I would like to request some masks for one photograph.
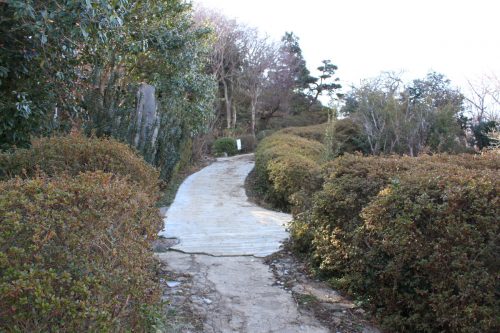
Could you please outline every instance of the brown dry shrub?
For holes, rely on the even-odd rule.
[[[74,332],[103,331],[146,331],[150,325],[147,313],[159,299],[159,288],[154,276],[155,263],[149,244],[163,225],[154,200],[139,184],[128,182],[121,177],[99,171],[83,173],[74,177],[67,175],[53,178],[15,179],[0,183],[0,292],[0,331],[44,332],[49,331]],[[67,158],[62,158],[61,164],[69,163]]]
[[[141,185],[146,192],[156,195],[158,186],[159,172],[154,168],[146,163],[140,155],[128,146],[113,139],[107,138],[88,138],[76,132],[69,135],[35,139],[30,149],[17,149],[10,153],[0,154],[0,179],[4,180],[17,176],[31,178],[40,172],[49,176],[57,175],[61,173],[67,173],[71,175],[77,175],[81,172],[100,170],[122,176],[127,176],[133,181]]]
[[[488,169],[495,170],[500,170],[500,149],[494,149],[492,150],[485,150],[479,154],[472,154],[468,153],[455,155],[447,154],[423,155],[418,157],[419,161],[423,164],[427,161],[436,163],[446,163],[463,167],[467,169],[476,170]]]

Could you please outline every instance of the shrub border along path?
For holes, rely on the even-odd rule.
[[[498,201],[500,156],[498,150],[477,155],[444,155],[422,156],[417,158],[344,156],[324,165],[309,175],[312,163],[322,163],[314,154],[314,143],[300,144],[304,140],[298,136],[307,130],[291,129],[288,134],[281,131],[264,139],[257,149],[257,172],[260,182],[260,188],[274,205],[291,209],[295,217],[291,227],[294,248],[308,257],[323,277],[329,278],[332,284],[357,298],[376,314],[387,329],[398,331],[433,332],[443,331],[494,332],[500,327],[500,318],[494,315],[500,311],[499,301],[495,294],[498,289],[498,264],[494,254],[498,255],[499,234],[498,229]],[[443,225],[439,233],[427,226],[431,220]],[[417,258],[405,251],[413,247],[412,253],[424,252]],[[446,286],[439,283],[441,274],[448,281]],[[299,164],[306,173],[296,176],[301,167],[288,167]],[[464,234],[471,236],[467,240],[459,241]],[[311,179],[319,179],[319,186],[314,183]],[[406,198],[405,202],[393,193]],[[397,250],[400,241],[404,245]]]

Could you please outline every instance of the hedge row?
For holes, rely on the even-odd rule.
[[[256,150],[256,163],[255,169],[259,184],[268,201],[278,208],[289,211],[292,205],[298,207],[306,204],[306,201],[310,198],[309,194],[317,190],[321,184],[320,173],[320,162],[324,153],[324,146],[319,142],[308,138],[320,137],[318,132],[324,132],[323,127],[312,126],[312,129],[289,129],[283,130],[263,139]]]
[[[333,287],[343,290],[353,296],[376,316],[383,327],[392,332],[496,332],[500,329],[499,276],[500,230],[498,220],[500,204],[498,197],[500,186],[500,155],[498,150],[476,155],[450,155],[442,154],[417,157],[367,157],[347,154],[321,165],[321,149],[292,135],[279,132],[265,139],[257,149],[256,168],[265,177],[270,190],[284,194],[281,198],[294,207],[294,220],[291,225],[292,243],[296,250],[308,257],[318,273],[329,280]],[[283,174],[273,175],[273,167],[276,163]],[[298,167],[287,161],[297,161]]]
[[[336,159],[323,167],[324,185],[314,196],[311,208],[296,215],[291,229],[296,249],[308,254],[320,273],[331,281],[332,285],[349,293],[367,305],[388,330],[400,332],[495,332],[499,327],[498,277],[500,241],[498,220],[500,203],[498,197],[500,186],[498,171],[500,160],[498,153],[491,152],[480,155],[436,155],[417,158],[403,157],[367,157],[348,155]]]
[[[355,243],[359,254],[349,261],[352,271],[348,277],[351,287],[370,301],[370,306],[386,326],[398,331],[439,332],[498,332],[500,328],[499,314],[500,306],[497,292],[500,286],[498,279],[499,266],[500,234],[498,217],[500,212],[498,173],[487,170],[476,173],[451,165],[441,168],[417,168],[401,175],[399,183],[394,183],[385,188],[362,212],[364,224],[357,232]]]
[[[279,133],[284,134],[288,134],[297,136],[311,140],[317,141],[323,143],[326,131],[328,124],[324,123],[322,124],[314,125],[302,127],[290,127],[280,130]]]
[[[158,192],[156,188],[157,172],[142,161],[127,147],[113,140],[95,139],[73,136],[38,140],[32,149],[15,151],[0,158],[12,168],[3,170],[5,175],[23,175],[0,183],[0,215],[2,219],[0,226],[0,331],[17,332],[46,332],[149,331],[156,320],[155,315],[160,293],[159,285],[154,275],[156,262],[150,249],[150,242],[162,227],[162,220],[155,206]]]
[[[27,178],[32,177],[40,173],[50,176],[66,173],[72,175],[77,175],[81,172],[90,171],[103,171],[126,177],[142,186],[144,190],[153,193],[157,191],[159,175],[158,171],[146,163],[138,153],[126,145],[113,139],[101,138],[88,138],[78,133],[66,136],[35,139],[30,149],[17,149],[10,153],[0,154],[0,180],[5,180],[17,176]]]

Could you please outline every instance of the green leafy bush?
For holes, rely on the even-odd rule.
[[[359,152],[363,153],[368,151],[366,140],[361,128],[356,122],[349,118],[335,120],[326,126],[324,140],[327,152],[326,152],[329,159],[348,153],[352,153]]]
[[[299,200],[300,197],[307,197],[306,193],[313,193],[321,183],[319,179],[319,172],[320,170],[318,162],[323,157],[323,146],[321,143],[298,136],[290,134],[281,133],[281,131],[262,140],[257,149],[255,169],[258,182],[266,196],[267,201],[277,207],[285,210],[289,210],[293,204],[301,205],[305,203]],[[296,202],[291,198],[295,194]]]
[[[352,239],[354,230],[362,224],[360,213],[364,206],[402,170],[407,170],[413,163],[411,158],[388,157],[368,157],[347,154],[323,166],[323,176],[325,180],[323,187],[314,197],[311,209],[296,218],[291,227],[292,235],[297,242],[297,250],[310,252],[311,256],[321,272],[327,276],[343,277],[349,270],[348,259],[356,249],[351,246]],[[310,239],[312,243],[308,244],[305,240]],[[305,239],[296,238],[300,236]]]
[[[500,203],[498,197],[500,186],[498,171],[500,167],[500,153],[496,149],[479,155],[467,154],[456,155],[440,154],[415,157],[344,155],[322,165],[325,147],[301,128],[278,132],[262,140],[257,149],[255,170],[265,192],[275,205],[291,208],[294,216],[290,229],[294,248],[309,258],[318,271],[336,287],[346,291],[368,307],[389,331],[406,332],[497,332],[500,326],[498,291],[500,287],[498,282],[500,239],[498,219]],[[349,137],[352,128],[347,125],[345,134]]]
[[[51,178],[15,179],[0,183],[0,268],[0,331],[19,331],[32,332],[55,331],[77,332],[100,331],[146,331],[148,324],[147,314],[159,300],[159,287],[154,276],[155,261],[149,247],[150,243],[162,226],[162,221],[155,206],[155,199],[138,184],[108,173],[97,171]]]
[[[212,148],[213,153],[217,156],[222,156],[225,152],[228,156],[232,156],[237,154],[238,153],[236,141],[234,138],[228,137],[224,137],[218,139],[214,141]]]
[[[360,155],[347,154],[323,165],[322,177],[325,181],[321,190],[316,193],[311,210],[296,216],[291,226],[291,232],[297,251],[311,254],[323,274],[342,278],[349,269],[349,265],[343,260],[359,249],[352,246],[353,232],[363,223],[360,214],[362,210],[385,186],[394,181],[398,182],[398,175],[405,171],[417,168],[424,168],[428,170],[438,170],[450,164],[462,166],[475,172],[485,169],[499,170],[498,152],[492,151],[477,155],[466,154],[458,155],[439,154],[435,155],[423,155],[417,158],[392,156],[388,157],[364,157]]]
[[[268,195],[272,197],[275,203],[282,203],[282,208],[287,208],[287,203],[300,205],[304,204],[297,196],[303,193],[310,193],[317,189],[321,183],[319,176],[320,172],[319,165],[314,161],[302,156],[299,155],[295,156],[284,156],[271,160],[267,167],[268,178],[272,185],[271,191]],[[295,193],[297,195],[292,198]]]
[[[499,286],[495,277],[500,266],[497,256],[500,246],[498,219],[498,192],[500,185],[497,174],[500,158],[498,151],[475,155],[434,155],[415,158],[405,157],[363,157],[359,155],[345,155],[323,166],[324,186],[313,197],[311,207],[296,214],[290,229],[295,249],[306,253],[323,276],[329,278],[334,287],[342,289],[367,304],[380,319],[386,328],[392,331],[431,332],[449,331],[454,332],[494,332],[498,327],[498,301],[494,293]]]
[[[132,181],[138,183],[148,194],[157,195],[159,172],[146,163],[136,152],[126,145],[113,139],[101,138],[89,138],[79,134],[75,133],[71,135],[36,139],[32,143],[31,149],[17,149],[12,152],[0,154],[0,179],[4,180],[15,176],[26,177],[32,177],[41,172],[49,176],[65,173],[72,175],[77,175],[81,172],[98,170],[128,177]]]
[[[291,127],[280,130],[279,133],[296,135],[297,136],[316,141],[323,142],[325,134],[325,131],[327,127],[327,122],[322,124],[315,125],[300,127]]]
[[[369,303],[384,325],[394,331],[431,332],[498,332],[500,325],[498,314],[500,310],[498,273],[500,266],[498,254],[500,249],[500,229],[498,221],[500,203],[499,198],[500,183],[497,172],[488,170],[472,173],[464,168],[450,165],[439,168],[416,168],[402,175],[399,182],[388,185],[363,211],[364,225],[359,229],[356,243],[366,251],[350,262],[352,271],[350,283]]]

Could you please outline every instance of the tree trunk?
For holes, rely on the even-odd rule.
[[[233,110],[232,123],[232,127],[235,128],[236,128],[237,116],[237,110],[236,106],[233,106]]]
[[[155,87],[142,82],[137,92],[137,104],[135,118],[135,129],[136,127],[135,137],[133,142],[135,147],[139,150],[142,151],[154,146],[157,138],[159,121],[157,110],[157,102],[155,94]]]
[[[251,125],[252,135],[255,136],[255,131],[256,113],[256,98],[254,97],[251,102]]]
[[[230,129],[232,124],[231,119],[232,118],[231,101],[228,90],[227,82],[224,80],[222,80],[224,89],[224,98],[226,106],[226,112],[227,124],[227,128]]]

